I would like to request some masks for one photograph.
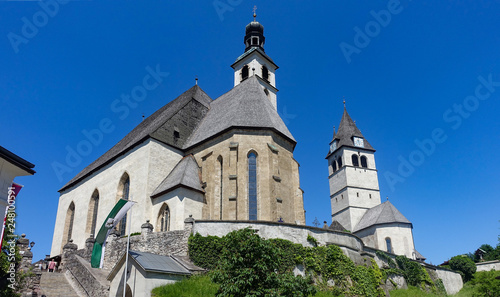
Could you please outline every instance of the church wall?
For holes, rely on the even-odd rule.
[[[190,216],[191,214],[194,219],[202,219],[202,210],[204,203],[203,204],[204,199],[203,194],[195,191],[184,188],[178,188],[161,196],[160,196],[153,199],[152,213],[150,219],[154,227],[154,231],[160,231],[159,213],[164,202],[168,205],[170,212],[170,226],[169,230],[184,230],[184,220]]]
[[[51,255],[56,255],[60,253],[63,243],[67,210],[72,201],[75,205],[75,212],[72,236],[74,243],[81,247],[90,235],[85,232],[87,223],[89,202],[95,189],[99,190],[99,200],[96,229],[97,233],[104,220],[116,203],[118,186],[120,180],[124,173],[128,173],[130,180],[130,190],[129,199],[139,203],[132,208],[132,232],[140,232],[140,227],[151,215],[151,201],[149,197],[152,192],[161,181],[173,168],[182,157],[179,152],[153,140],[147,140],[106,166],[102,168],[83,180],[76,186],[62,192],[60,196],[51,251]]]
[[[285,222],[293,222],[297,221],[301,224],[305,224],[302,196],[298,175],[298,164],[293,158],[293,145],[275,133],[263,130],[251,130],[235,129],[208,142],[196,148],[193,152],[198,164],[202,169],[202,179],[206,184],[206,197],[207,205],[203,214],[203,219],[220,219],[220,173],[217,161],[220,155],[223,160],[223,177],[222,181],[223,189],[222,220],[248,220],[248,154],[254,151],[257,155],[257,197],[258,220],[265,220],[276,221],[281,216]]]
[[[386,238],[390,238],[392,245],[392,254],[403,255],[411,259],[415,259],[414,252],[414,245],[412,231],[411,227],[407,224],[393,223],[391,224],[387,224],[370,227],[371,228],[375,228],[375,238],[376,244],[375,248],[382,250],[387,251]]]

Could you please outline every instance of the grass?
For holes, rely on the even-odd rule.
[[[415,287],[410,287],[407,289],[401,289],[390,291],[390,296],[393,297],[443,297],[443,295],[439,295],[425,292]],[[448,296],[459,297],[470,297],[474,295],[472,295],[473,287],[465,285],[461,291],[454,295],[450,295]]]
[[[158,287],[152,290],[152,297],[214,297],[218,289],[218,285],[212,282],[211,281],[209,276],[205,275],[197,275],[192,277],[185,279],[174,284]]]

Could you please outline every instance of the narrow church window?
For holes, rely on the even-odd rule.
[[[359,197],[359,192],[357,192],[357,197]]]
[[[269,81],[269,71],[267,67],[266,66],[262,66],[262,78],[267,81]]]
[[[160,210],[159,215],[159,225],[160,232],[167,231],[171,230],[170,229],[170,213],[169,208],[167,204],[163,204]]]
[[[341,196],[341,199],[343,199],[343,193]]]
[[[361,165],[363,168],[367,168],[368,167],[367,164],[367,160],[366,156],[361,156]]]
[[[249,67],[250,66],[246,65],[244,66],[243,67],[241,73],[241,81],[242,81],[248,78],[249,74]]]
[[[339,170],[342,166],[342,160],[340,156],[337,160],[338,164],[338,165]]]
[[[222,220],[223,216],[223,161],[222,156],[219,156],[217,160],[218,160],[220,170],[219,174],[220,182],[219,194],[220,202],[220,215],[219,219]]]
[[[96,233],[95,233],[97,217],[99,200],[99,193],[96,189],[92,195],[89,205],[89,216],[91,216],[91,219],[90,230],[88,230],[89,234],[93,234],[95,238]]]
[[[335,172],[337,171],[337,165],[335,161],[333,161],[331,165],[332,167],[332,171]]]
[[[392,253],[392,245],[391,240],[388,236],[385,240],[386,240],[387,251],[388,253]]]
[[[357,155],[355,154],[353,154],[352,157],[352,162],[353,166],[358,167],[359,167],[359,160]]]
[[[370,200],[372,197],[372,195],[370,193],[369,196]]]
[[[66,242],[68,242],[71,238],[72,240],[72,233],[74,220],[75,210],[75,206],[73,202],[72,202],[69,207],[68,209],[67,216],[68,229],[67,233],[67,237]]]
[[[249,220],[257,220],[257,180],[256,159],[257,157],[255,153],[251,152],[248,156],[248,174],[249,178],[248,182],[249,202]]]
[[[119,184],[118,193],[118,199],[130,200],[129,199],[130,178],[126,172],[122,177]],[[118,231],[121,236],[125,235],[126,231],[127,215],[126,213],[118,225]]]

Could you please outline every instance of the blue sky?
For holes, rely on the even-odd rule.
[[[73,1],[55,6],[53,1],[4,1],[0,2],[0,71],[1,145],[36,165],[34,176],[16,178],[16,182],[25,185],[18,198],[18,231],[37,243],[33,249],[35,261],[49,254],[59,196],[57,190],[81,170],[114,145],[142,120],[192,86],[197,75],[200,86],[214,99],[233,87],[233,72],[230,66],[243,51],[244,26],[252,20],[252,7],[257,4],[257,19],[265,26],[266,52],[277,64],[278,110],[298,143],[294,155],[299,162],[307,222],[310,226],[314,219],[331,221],[326,155],[334,126],[338,126],[343,110],[342,97],[346,98],[347,109],[366,138],[375,149],[382,201],[387,197],[412,222],[416,249],[436,265],[455,255],[475,250],[484,242],[496,246],[500,223],[499,147],[500,69],[499,1],[271,1]],[[148,73],[147,66],[168,73],[157,87],[147,92],[144,100],[129,108],[126,116],[113,110],[112,102],[133,91]],[[103,121],[111,125],[100,140],[85,148],[86,133],[98,129]],[[66,160],[69,150],[83,151],[79,158]],[[66,165],[65,172],[55,173],[54,164]]]

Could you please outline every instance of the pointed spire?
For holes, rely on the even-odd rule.
[[[369,144],[348,113],[345,104],[345,99],[343,100],[344,106],[344,110],[340,124],[337,133],[334,132],[334,141],[336,138],[338,142],[336,147],[339,148],[342,146],[348,146],[355,147],[354,141],[354,137],[361,138],[363,139],[363,144],[364,144],[362,148],[370,150],[374,150],[372,146]]]

